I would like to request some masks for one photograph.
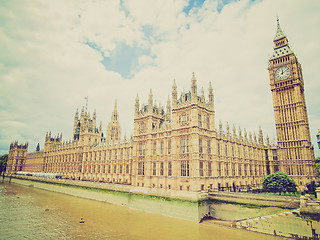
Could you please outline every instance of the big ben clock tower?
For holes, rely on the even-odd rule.
[[[298,185],[305,184],[318,179],[317,170],[316,172],[314,153],[310,138],[310,134],[304,92],[304,84],[301,66],[297,58],[289,46],[287,38],[281,29],[278,18],[277,20],[277,31],[274,40],[274,49],[272,57],[269,60],[269,71],[270,83],[273,99],[275,119],[278,147],[279,171],[284,172],[294,179]]]

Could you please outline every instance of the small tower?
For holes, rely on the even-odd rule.
[[[36,149],[36,152],[39,152],[40,150],[40,146],[38,142]]]
[[[121,129],[120,127],[118,114],[117,107],[117,102],[115,99],[115,102],[114,109],[112,114],[111,121],[108,125],[107,129],[107,133],[106,137],[107,141],[120,141],[121,135]]]
[[[139,100],[138,93],[135,101],[135,117],[137,117],[139,113]]]
[[[201,102],[204,103],[205,102],[204,89],[202,88]]]
[[[263,135],[261,127],[259,127],[258,141],[260,145],[263,145],[264,141],[263,139]]]
[[[197,87],[196,80],[194,72],[191,80],[191,98],[192,102],[196,101],[197,99]]]
[[[214,104],[214,102],[213,89],[210,81],[209,86],[209,97],[208,95],[209,99],[209,104],[212,108]]]
[[[93,126],[96,126],[96,110],[95,108],[93,115],[92,122],[93,122]]]
[[[148,110],[149,114],[153,112],[153,96],[151,88],[150,91],[148,101]]]
[[[169,97],[168,95],[167,106],[167,120],[170,121],[171,121],[171,102]]]
[[[74,122],[73,137],[74,140],[79,140],[80,128],[80,126],[79,113],[77,108],[75,115]],[[81,116],[83,116],[83,112],[82,111]]]
[[[172,88],[172,106],[173,108],[177,106],[177,86],[175,80],[174,81]]]

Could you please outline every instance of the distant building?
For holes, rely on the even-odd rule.
[[[262,180],[266,175],[279,171],[285,172],[299,184],[305,184],[317,179],[313,149],[311,143],[305,102],[301,67],[290,48],[278,22],[277,32],[274,42],[274,53],[269,62],[269,68],[271,90],[273,95],[278,144],[270,144],[268,137],[264,139],[261,127],[257,134],[226,125],[223,131],[221,121],[216,129],[213,89],[210,82],[207,99],[203,90],[199,93],[195,75],[191,79],[191,90],[178,95],[176,83],[173,83],[171,96],[164,107],[154,101],[151,89],[147,104],[140,105],[138,95],[135,101],[134,128],[133,136],[121,139],[121,131],[116,102],[105,136],[102,130],[102,123],[98,128],[96,124],[96,112],[92,117],[83,107],[80,115],[76,112],[74,121],[73,138],[67,141],[62,141],[62,133],[54,138],[50,133],[46,133],[44,150],[26,154],[26,149],[18,164],[14,164],[14,159],[8,164],[7,173],[13,173],[20,170],[36,172],[59,173],[70,179],[97,181],[119,184],[129,184],[141,191],[157,192],[163,195],[169,191],[182,192],[197,192],[209,189],[238,191],[244,189],[261,187]],[[18,144],[9,149],[12,157],[15,153]]]
[[[319,149],[320,149],[320,129],[318,129],[318,134],[315,136],[317,137],[317,141]]]

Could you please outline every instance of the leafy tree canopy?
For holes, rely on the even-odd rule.
[[[279,193],[280,195],[282,191],[284,193],[287,192],[296,192],[297,190],[297,185],[294,180],[288,177],[288,175],[282,172],[276,172],[276,173],[266,176],[263,181],[263,189],[268,192]]]
[[[6,169],[8,154],[3,154],[5,155],[0,156],[0,174],[6,170]]]

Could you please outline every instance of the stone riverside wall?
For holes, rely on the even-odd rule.
[[[299,197],[291,196],[282,196],[270,195],[258,194],[248,193],[220,192],[209,192],[209,198],[213,201],[224,202],[238,204],[251,205],[265,207],[276,207],[288,209],[292,209],[299,208],[300,204],[300,199]]]
[[[104,202],[124,206],[131,209],[140,210],[160,214],[167,216],[198,222],[200,222],[203,217],[209,214],[210,207],[205,202],[198,200],[192,200],[178,199],[156,196],[139,194],[130,192],[130,186],[108,186],[110,189],[103,188],[99,183],[95,184],[91,184],[86,182],[81,182],[51,179],[42,179],[31,177],[15,177],[10,181],[13,183],[37,188],[70,195]]]

